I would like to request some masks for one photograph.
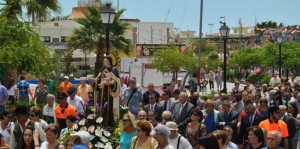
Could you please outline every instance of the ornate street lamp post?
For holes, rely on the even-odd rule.
[[[282,56],[281,52],[282,40],[283,38],[281,33],[279,33],[279,35],[277,37],[277,41],[279,45],[279,62],[278,60],[279,64],[279,77],[281,80],[281,75],[282,61],[282,57],[280,56]]]
[[[224,43],[224,60],[223,58],[224,62],[223,70],[224,74],[224,79],[223,92],[227,93],[225,92],[227,92],[226,83],[227,75],[226,68],[227,70],[226,66],[227,68],[226,61],[226,51],[227,47],[226,45],[227,39],[229,36],[230,29],[227,25],[226,27],[226,23],[224,22],[221,23],[223,24],[219,30],[222,37],[223,37]]]
[[[110,45],[109,39],[110,41],[109,36],[109,27],[112,23],[113,25],[114,19],[116,14],[111,7],[111,4],[109,3],[105,5],[107,6],[106,7],[104,11],[100,11],[99,13],[103,24],[106,24],[106,54],[108,57],[109,53],[110,47],[109,45]]]

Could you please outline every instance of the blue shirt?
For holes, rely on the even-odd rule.
[[[214,116],[214,112],[210,113],[207,117],[206,119],[205,117],[204,123],[206,126],[208,133],[212,133],[215,129],[216,128]]]
[[[4,97],[8,96],[8,93],[6,87],[5,87],[2,85],[0,85],[0,102],[1,102],[6,98]]]
[[[19,90],[19,94],[22,95],[28,95],[29,83],[24,80],[22,80],[17,83],[17,87]]]
[[[128,110],[133,114],[136,116],[137,116],[137,115],[140,110],[140,100],[142,100],[142,95],[141,91],[137,90],[132,96],[129,102],[128,106]],[[124,92],[124,95],[126,102],[127,103],[131,94],[133,90],[129,88]]]
[[[120,149],[130,149],[131,141],[133,137],[137,135],[137,131],[131,132],[133,133],[127,134],[124,130],[121,132],[120,139]]]

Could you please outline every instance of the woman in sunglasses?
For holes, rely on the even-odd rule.
[[[136,119],[134,115],[130,113],[127,113],[123,115],[122,123],[123,125],[123,130],[121,130],[120,141],[120,143],[117,149],[130,149],[131,141],[133,137],[137,135],[136,126]]]
[[[258,110],[261,115],[263,116],[263,120],[268,118],[268,102],[266,98],[267,97],[262,97],[259,102],[260,103],[259,106]]]
[[[191,118],[191,122],[187,125],[186,136],[187,139],[194,148],[197,148],[197,143],[202,136],[206,136],[207,134],[207,130],[204,124],[201,123],[203,119],[203,114],[199,107],[198,107],[193,110]]]

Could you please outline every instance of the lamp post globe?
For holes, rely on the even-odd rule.
[[[109,3],[107,3],[106,6],[103,11],[100,11],[99,14],[103,24],[106,24],[106,55],[109,55],[110,46],[108,45],[110,44],[109,41],[109,27],[112,23],[113,24],[115,16],[116,16],[116,14],[112,8],[111,9],[111,4]]]

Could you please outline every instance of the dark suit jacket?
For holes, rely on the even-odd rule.
[[[174,106],[174,109],[172,113],[172,118],[174,122],[178,125],[178,132],[183,136],[185,136],[186,128],[187,124],[190,122],[190,118],[192,113],[193,108],[194,110],[194,105],[188,102],[187,102],[182,109],[181,114],[180,112],[180,116],[179,113],[181,104],[179,103]]]
[[[289,133],[288,139],[288,143],[289,149],[292,149],[293,147],[293,137],[295,136],[296,132],[296,126],[294,122],[294,119],[291,117],[285,115],[283,116],[283,120],[286,124],[288,129],[288,135]]]
[[[218,113],[217,120],[216,125],[217,123],[217,129],[223,129],[224,125],[220,125],[219,123],[221,122],[225,122],[225,125],[230,126],[233,130],[233,134],[232,139],[231,141],[236,144],[237,142],[238,137],[237,132],[237,127],[238,115],[240,114],[235,111],[231,110],[229,114],[227,115],[225,115],[225,113],[223,111]]]
[[[249,119],[249,115],[247,114],[246,114],[242,117],[241,122],[240,129],[240,133],[238,139],[238,143],[241,144],[246,140],[248,140],[248,133],[247,129],[251,126]],[[261,115],[257,113],[256,113],[254,118],[252,126],[257,126],[258,126],[261,121],[264,120],[264,117]]]
[[[161,121],[162,111],[163,113],[163,107],[160,103],[156,103],[154,109],[156,117],[156,120]],[[150,104],[148,104],[144,107],[144,111],[148,114],[148,113],[150,109]]]

